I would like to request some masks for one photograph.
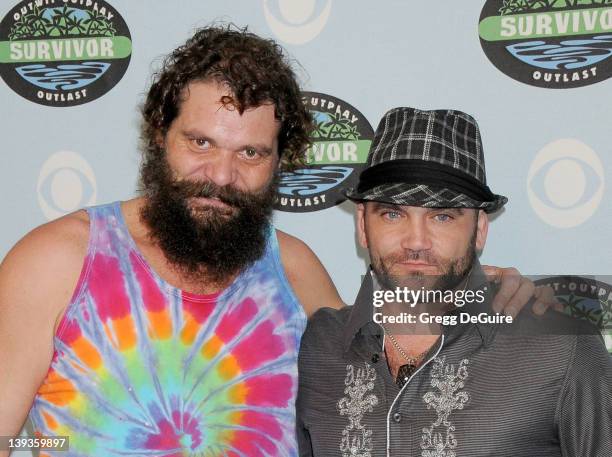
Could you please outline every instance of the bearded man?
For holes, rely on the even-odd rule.
[[[299,240],[274,229],[270,222],[279,170],[301,162],[312,122],[289,64],[278,44],[247,32],[225,27],[203,28],[168,57],[152,85],[143,108],[144,155],[141,170],[142,191],[139,198],[81,210],[37,228],[22,239],[7,256],[0,269],[0,435],[15,436],[28,416],[41,436],[69,437],[69,452],[44,451],[49,455],[75,456],[164,455],[297,455],[294,402],[297,389],[297,353],[307,317],[322,305],[338,308],[343,305],[326,271],[309,248]],[[499,304],[512,310],[524,305],[532,294],[533,285],[509,273]]]

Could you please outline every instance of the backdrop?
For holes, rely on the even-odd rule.
[[[304,240],[319,255],[347,304],[353,301],[368,260],[355,241],[353,203],[341,201],[340,190],[353,182],[364,163],[374,128],[386,109],[403,105],[426,109],[456,108],[474,115],[481,125],[489,184],[494,192],[509,196],[509,204],[493,221],[482,262],[519,268],[522,273],[548,275],[559,296],[604,324],[611,300],[612,248],[610,241],[612,148],[609,135],[612,116],[612,2],[604,0],[482,1],[234,0],[112,0],[110,4],[100,0],[0,0],[0,56],[1,138],[0,197],[2,204],[1,257],[31,228],[80,207],[133,197],[140,158],[138,149],[139,105],[161,58],[189,37],[195,28],[217,21],[230,21],[281,43],[293,59],[304,90],[304,100],[318,121],[308,167],[284,178],[275,218],[277,227]],[[569,274],[588,275],[589,279],[557,277]]]

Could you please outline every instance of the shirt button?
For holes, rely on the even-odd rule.
[[[397,423],[400,423],[402,418],[401,414],[398,412],[397,412],[393,414],[393,421]]]
[[[377,363],[379,360],[379,354],[375,353],[376,354],[373,354],[371,359],[372,363]]]

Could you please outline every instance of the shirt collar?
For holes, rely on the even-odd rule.
[[[355,302],[351,308],[348,320],[344,330],[343,340],[344,344],[344,350],[348,351],[355,337],[364,326],[373,321],[373,303],[372,305],[374,287],[373,280],[373,273],[371,268],[366,274],[363,280],[359,291],[356,298]]]
[[[353,306],[351,308],[348,320],[344,329],[343,340],[345,352],[349,350],[357,334],[367,325],[373,323],[373,309],[374,273],[370,268],[363,280]],[[495,295],[496,289],[494,284],[489,283],[477,258],[475,260],[465,290],[477,290],[486,287],[484,294],[485,300],[481,303],[476,301],[461,308],[454,309],[452,313],[464,312],[474,315],[491,312],[491,304]],[[477,323],[475,324],[459,324],[450,328],[450,333],[454,333],[455,329],[461,331],[465,329],[464,325],[475,325],[482,340],[483,345],[488,346],[494,337],[496,325],[490,324]]]

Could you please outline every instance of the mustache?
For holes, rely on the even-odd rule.
[[[243,191],[230,185],[221,186],[209,181],[183,181],[173,181],[172,187],[180,199],[199,198],[215,198],[229,206],[237,208],[244,208],[253,204],[253,200],[258,198],[260,194],[255,194]]]
[[[396,263],[411,262],[420,261],[429,264],[434,265],[438,265],[438,261],[436,257],[430,252],[426,250],[422,250],[416,251],[412,250],[408,250],[408,251],[400,253],[391,254],[383,258],[384,263]]]

